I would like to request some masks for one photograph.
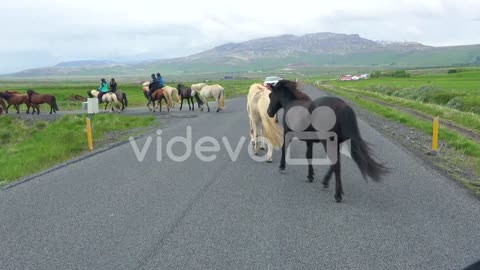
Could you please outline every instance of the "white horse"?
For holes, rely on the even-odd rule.
[[[114,112],[114,106],[119,110],[121,110],[123,108],[122,104],[123,104],[121,99],[120,101],[116,93],[109,92],[102,94],[102,102],[105,103],[105,113],[107,110],[107,108],[110,103],[112,112]],[[97,90],[91,90],[89,96],[96,97],[97,99],[100,92]]]
[[[193,84],[191,85],[191,89],[192,91],[191,96],[195,96],[196,94],[200,92],[200,91],[204,86],[208,86],[207,85],[206,83],[196,83],[198,84]]]
[[[270,102],[269,95],[271,91],[261,84],[252,84],[247,97],[247,110],[249,117],[251,142],[255,154],[258,154],[259,149],[265,149],[265,140],[258,141],[258,137],[265,135],[265,137],[268,141],[267,158],[267,162],[272,162],[273,147],[277,149],[282,145],[282,140],[283,132],[275,120],[275,118],[270,118],[267,113]]]
[[[210,108],[208,102],[208,98],[212,98],[212,97],[216,100],[218,107],[216,112],[218,112],[224,109],[224,103],[225,99],[224,88],[221,86],[217,84],[213,85],[207,85],[203,86],[199,92],[195,91],[199,96],[199,97],[202,102],[199,106],[201,111],[203,111],[203,104],[204,102],[207,106],[208,112],[210,112]]]

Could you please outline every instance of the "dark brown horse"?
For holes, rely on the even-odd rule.
[[[183,104],[183,100],[186,99],[188,103],[189,109],[193,111],[194,109],[194,96],[197,100],[197,103],[201,102],[198,96],[198,95],[193,96],[192,94],[192,90],[190,87],[186,87],[186,86],[182,84],[178,84],[177,89],[178,89],[178,93],[181,98],[181,104],[179,110],[182,110]],[[191,107],[190,105],[190,100],[192,105]]]
[[[336,186],[335,198],[338,203],[342,200],[343,191],[341,182],[340,161],[340,144],[351,139],[351,155],[364,178],[369,177],[375,181],[379,181],[383,175],[390,171],[385,166],[374,159],[369,145],[361,137],[357,122],[356,115],[351,107],[342,99],[335,97],[322,97],[312,101],[309,96],[297,89],[297,83],[286,80],[280,80],[272,89],[270,96],[270,103],[267,112],[271,118],[282,108],[284,109],[283,125],[284,129],[284,142],[282,148],[282,156],[280,164],[280,170],[285,171],[285,151],[286,147],[294,136],[307,143],[306,164],[308,166],[308,181],[312,182],[314,178],[314,172],[312,164],[313,143],[322,143],[327,154],[330,167],[323,180],[323,185],[327,189],[331,175],[335,172]]]
[[[59,109],[57,105],[55,96],[51,95],[43,95],[36,93],[34,90],[30,89],[27,91],[28,97],[33,106],[37,111],[37,114],[41,113],[40,112],[40,106],[38,105],[46,103],[51,106],[50,107],[50,114],[52,114],[52,112],[56,113]],[[34,114],[34,111],[31,113]]]
[[[0,92],[0,98],[4,99],[7,102],[8,106],[6,107],[5,111],[8,115],[8,109],[13,105],[17,112],[18,115],[20,107],[21,104],[25,104],[27,107],[27,114],[29,114],[30,108],[31,106],[33,110],[34,113],[35,109],[31,103],[27,94],[21,94],[15,91],[7,91],[5,92]]]

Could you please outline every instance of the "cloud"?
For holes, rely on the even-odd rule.
[[[480,43],[480,38],[476,33],[480,26],[477,12],[480,8],[480,1],[472,0],[457,1],[447,0],[388,0],[382,1],[372,0],[356,1],[352,0],[318,1],[297,0],[286,5],[274,0],[259,1],[249,0],[235,2],[215,0],[191,1],[180,0],[168,1],[139,0],[126,2],[109,0],[73,0],[67,1],[45,0],[39,1],[25,0],[3,2],[0,12],[0,25],[9,27],[2,28],[2,41],[0,45],[0,55],[9,55],[9,61],[18,57],[22,67],[46,65],[54,61],[85,59],[135,58],[141,55],[146,58],[166,58],[182,56],[198,52],[226,42],[240,42],[255,38],[284,34],[300,34],[321,32],[357,33],[372,40],[403,40],[416,41],[431,45],[443,45]],[[19,66],[1,61],[0,72],[13,71]]]

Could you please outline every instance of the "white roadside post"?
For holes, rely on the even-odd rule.
[[[93,151],[93,145],[92,130],[92,126],[91,122],[94,114],[99,112],[99,109],[98,98],[88,98],[87,101],[87,111],[88,115],[86,119],[86,124],[87,138],[88,146],[90,151]]]

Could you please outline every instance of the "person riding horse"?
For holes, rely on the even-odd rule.
[[[163,88],[165,84],[164,85],[164,80],[160,73],[155,74],[157,75],[157,79],[159,83],[159,87],[162,88]]]
[[[112,78],[110,82],[110,89],[109,91],[113,93],[115,93],[117,90],[117,84],[114,78]]]
[[[102,103],[102,98],[103,94],[107,93],[108,91],[108,85],[105,79],[103,77],[101,80],[101,84],[97,89],[99,92],[98,96],[99,102],[100,103]]]
[[[161,86],[159,81],[155,76],[155,74],[151,74],[152,81],[150,82],[149,87],[148,97],[151,102],[152,100],[152,94],[157,90],[163,87],[163,85]],[[162,81],[163,83],[163,80]]]

